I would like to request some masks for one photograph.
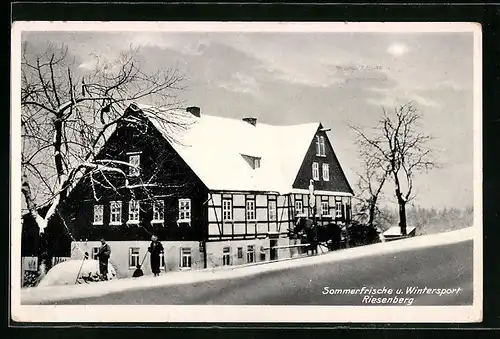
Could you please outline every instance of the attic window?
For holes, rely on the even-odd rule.
[[[139,176],[140,174],[140,157],[141,153],[139,152],[129,152],[128,154],[127,152],[129,165],[129,176],[134,177]]]
[[[325,140],[324,136],[318,136],[320,135],[316,136],[316,155],[319,156],[325,156]]]
[[[256,169],[256,168],[260,168],[260,163],[261,159],[259,158],[254,158],[253,160],[254,164],[253,168]]]
[[[255,169],[260,168],[261,164],[261,158],[259,157],[244,155],[242,153],[242,156],[252,168],[253,169]]]

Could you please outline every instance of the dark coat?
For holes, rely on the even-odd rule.
[[[150,246],[149,246],[148,250],[150,253],[151,268],[153,273],[156,274],[160,273],[160,254],[164,249],[162,244],[158,241],[154,242],[151,242]]]
[[[103,262],[107,262],[110,257],[111,251],[111,250],[110,246],[106,243],[100,247],[98,252],[97,255],[99,261]]]
[[[150,246],[149,246],[148,250],[151,254],[151,256],[157,255],[158,257],[160,254],[164,249],[162,244],[158,241],[154,242],[151,242]]]

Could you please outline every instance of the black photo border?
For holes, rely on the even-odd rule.
[[[317,337],[334,333],[322,333],[335,328],[335,335],[355,334],[408,336],[416,328],[418,332],[432,329],[459,332],[463,335],[472,335],[477,331],[491,331],[500,326],[500,304],[498,299],[500,255],[496,249],[500,238],[496,221],[500,216],[496,199],[500,190],[498,179],[500,172],[497,159],[500,147],[500,111],[497,99],[500,95],[500,6],[492,4],[428,3],[411,4],[379,3],[372,4],[348,2],[334,4],[322,2],[310,3],[275,3],[253,2],[232,3],[186,2],[182,3],[140,2],[129,3],[121,2],[33,2],[23,1],[9,3],[8,55],[10,61],[10,33],[12,22],[19,21],[234,21],[343,21],[357,22],[390,21],[435,22],[475,22],[481,24],[483,40],[483,215],[483,271],[483,322],[475,324],[353,324],[345,323],[323,324],[254,324],[234,323],[220,324],[166,323],[150,324],[128,323],[84,323],[73,324],[63,323],[14,323],[10,317],[10,291],[7,284],[7,325],[19,338],[52,337],[93,337],[114,335],[138,336],[137,331],[146,328],[157,328],[159,332],[151,335],[180,336],[187,335],[199,338],[209,336],[219,337],[230,335],[257,337],[266,336]],[[6,258],[10,258],[10,241],[9,234],[3,239],[9,239]],[[9,265],[5,265],[6,278],[9,282]],[[10,91],[6,91],[7,100],[10,104]],[[113,334],[108,333],[108,328],[114,328]],[[78,331],[68,329],[78,327]],[[11,89],[8,83],[4,88]]]

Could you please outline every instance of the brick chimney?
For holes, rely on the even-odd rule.
[[[190,106],[192,107],[188,107],[187,106],[186,111],[192,114],[197,117],[200,117],[200,107],[194,106]]]
[[[253,117],[245,117],[247,118],[243,118],[242,120],[254,126],[256,126],[257,122],[257,118]]]

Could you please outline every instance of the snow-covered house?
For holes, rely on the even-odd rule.
[[[145,256],[151,235],[156,234],[164,246],[162,265],[163,270],[196,269],[225,265],[234,265],[290,257],[296,249],[285,247],[291,243],[288,235],[298,216],[316,214],[320,222],[344,221],[350,218],[352,191],[323,126],[319,122],[289,126],[266,125],[254,118],[232,119],[202,114],[197,106],[175,114],[178,124],[166,123],[157,108],[141,105],[131,105],[124,114],[146,122],[139,130],[133,123],[124,122],[119,125],[99,153],[102,162],[111,161],[132,164],[122,167],[129,174],[124,189],[100,189],[99,185],[107,186],[102,178],[84,179],[75,190],[67,212],[71,233],[77,241],[72,244],[72,258],[79,258],[83,250],[95,255],[101,238],[105,238],[112,248],[111,261],[120,276],[129,276]],[[310,201],[310,185],[312,181],[314,188],[315,204]],[[148,271],[148,257],[143,268]]]

